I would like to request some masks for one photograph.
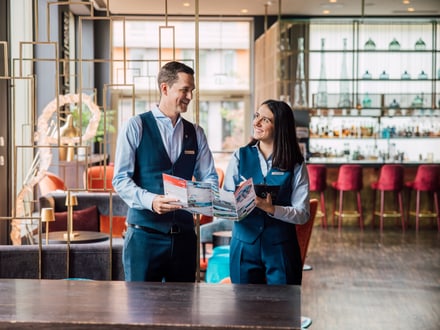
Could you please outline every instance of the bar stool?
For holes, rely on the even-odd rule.
[[[321,225],[323,228],[327,228],[327,216],[325,200],[325,191],[327,187],[327,170],[326,166],[322,165],[312,164],[308,164],[307,166],[309,177],[309,181],[310,185],[309,188],[310,192],[314,192],[319,193],[320,197],[320,210],[316,215],[317,217],[321,217]]]
[[[388,217],[395,218],[401,217],[402,230],[405,231],[405,218],[404,214],[402,192],[404,185],[404,168],[402,165],[394,164],[386,164],[381,167],[380,173],[378,181],[371,183],[371,187],[373,191],[373,200],[372,224],[373,230],[375,225],[375,216],[380,216],[380,231],[383,232],[384,218]],[[392,192],[395,203],[398,202],[398,206],[397,210],[387,211],[384,210],[385,206],[385,192]],[[378,190],[380,193],[380,210],[376,212],[376,196]]]
[[[361,198],[360,192],[363,187],[362,167],[359,165],[345,164],[340,166],[338,174],[337,181],[330,183],[335,190],[333,209],[333,226],[335,223],[335,216],[338,216],[338,229],[341,230],[342,224],[342,218],[351,218],[355,217],[359,218],[359,224],[362,231],[364,226],[363,221]],[[356,193],[357,205],[357,211],[351,211],[343,210],[344,192],[348,192],[350,191]],[[339,195],[338,210],[336,210],[336,194],[339,190]]]
[[[406,182],[405,185],[409,188],[408,211],[408,221],[411,216],[415,216],[416,224],[416,233],[419,229],[420,218],[437,218],[437,223],[438,231],[440,231],[440,217],[439,210],[438,191],[440,188],[439,179],[440,181],[440,165],[419,165],[416,174],[414,181]],[[433,198],[433,202],[435,211],[432,210],[432,204],[431,204],[430,210],[421,210],[421,200],[422,192],[423,192],[430,197]],[[411,192],[416,191],[415,211],[411,211]]]

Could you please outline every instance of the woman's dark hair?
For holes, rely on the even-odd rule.
[[[178,73],[182,72],[187,74],[194,75],[194,70],[190,67],[180,62],[173,61],[165,64],[160,70],[158,76],[158,84],[160,89],[160,83],[165,83],[171,86],[178,80]]]
[[[293,169],[296,164],[300,164],[304,162],[304,158],[301,152],[296,134],[296,126],[293,111],[289,105],[282,101],[272,100],[270,99],[263,102],[261,105],[267,105],[273,114],[274,116],[274,144],[272,166],[280,169],[287,170]],[[249,145],[253,145],[258,141],[253,138]]]

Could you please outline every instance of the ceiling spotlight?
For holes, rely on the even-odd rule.
[[[248,9],[241,9],[240,13],[241,12],[243,14],[244,14],[248,13]]]
[[[336,3],[338,1],[336,0],[329,0],[330,3]]]
[[[409,12],[415,12],[415,8],[411,7],[408,7],[407,10]]]
[[[402,0],[402,3],[406,5],[409,5],[410,4],[410,0]]]
[[[330,14],[330,10],[323,10],[322,14],[323,13],[325,15],[326,15]]]
[[[183,5],[185,7],[190,7],[190,3],[188,2],[184,2]]]

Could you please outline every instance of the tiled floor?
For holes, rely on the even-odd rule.
[[[391,225],[385,228],[383,235],[367,226],[362,233],[357,225],[344,226],[341,232],[334,228],[325,230],[318,226],[314,227],[306,261],[313,269],[303,273],[302,296],[302,315],[311,317],[312,321],[311,330],[378,329],[414,329],[435,330],[440,328],[440,235],[436,228],[428,225],[423,227],[417,235],[412,227],[403,234],[399,227]]]

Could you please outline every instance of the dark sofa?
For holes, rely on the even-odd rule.
[[[111,206],[110,203],[110,193],[102,192],[82,192],[74,194],[77,195],[78,205],[74,207],[74,210],[79,210],[88,208],[92,206],[97,206],[99,214],[109,215],[111,210],[112,210],[114,216],[124,216],[127,214],[128,208],[127,204],[122,200],[120,196],[115,193],[111,194]],[[39,198],[40,208],[49,207],[54,208],[55,212],[60,212],[67,211],[67,208],[65,204],[66,193],[62,192],[56,192],[45,195]]]
[[[81,192],[76,194],[78,205],[73,207],[74,217],[74,230],[95,230],[110,233],[109,228],[110,214],[112,214],[113,220],[113,231],[114,237],[121,237],[125,222],[125,217],[129,208],[124,201],[115,193],[112,194],[104,192]],[[65,205],[66,193],[62,192],[54,192],[39,198],[40,208],[44,208],[49,207],[54,209],[56,215],[62,213],[66,214],[67,210],[67,206]],[[86,219],[81,219],[82,223],[76,223],[75,215],[77,211],[89,209],[95,205],[98,212],[88,212],[92,215]],[[49,224],[53,227],[57,222]],[[59,230],[66,230],[65,223],[64,228]],[[63,221],[66,222],[66,216]]]
[[[97,243],[77,244],[71,244],[69,252],[69,273],[67,273],[67,254],[68,256],[67,244],[57,244],[43,245],[41,248],[41,278],[46,279],[55,279],[78,278],[96,280],[124,280],[124,276],[122,264],[122,238],[112,240],[112,249],[110,249],[110,241],[106,241]],[[18,246],[4,245],[0,245],[0,278],[8,278],[39,279],[39,274],[40,250],[38,245],[24,245]]]
[[[15,246],[0,245],[0,278],[15,278],[38,279],[41,266],[41,278],[48,279],[81,278],[96,280],[124,280],[122,261],[122,253],[123,239],[113,236],[114,239],[95,243],[77,244],[70,244],[70,250],[66,244],[56,244],[42,245],[40,250],[39,244]],[[97,207],[97,216],[93,219],[85,219],[89,222],[94,222],[97,230],[102,229],[101,221],[104,217],[108,219],[109,215],[122,221],[127,214],[128,207],[118,195],[101,192],[83,192],[75,193],[79,204],[72,210],[84,210],[93,206]],[[40,208],[53,207],[56,213],[67,212],[67,207],[65,206],[66,192],[55,192],[50,194],[40,197]],[[82,228],[74,227],[74,230],[82,230]],[[69,267],[67,267],[67,260],[69,260]]]

